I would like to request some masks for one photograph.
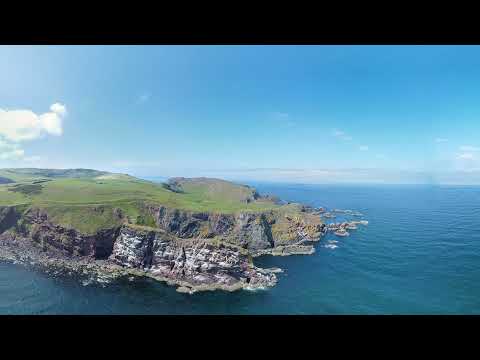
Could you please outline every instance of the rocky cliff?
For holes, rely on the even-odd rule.
[[[257,250],[266,250],[281,246],[297,245],[302,242],[317,241],[321,236],[324,226],[319,217],[306,210],[295,215],[282,211],[268,211],[257,213],[241,212],[234,214],[200,213],[171,209],[161,206],[146,206],[147,211],[153,218],[157,227],[180,238],[186,239],[197,238],[216,238],[224,242],[234,244],[250,251],[255,257]]]
[[[51,221],[48,212],[32,206],[26,208],[0,207],[0,246],[4,253],[21,255],[27,250],[33,260],[50,259],[59,259],[70,264],[87,259],[92,262],[102,261],[103,266],[115,265],[125,269],[135,269],[151,277],[179,286],[179,290],[187,292],[220,289],[228,290],[264,288],[275,285],[277,280],[274,271],[258,268],[253,264],[252,257],[267,254],[277,255],[308,254],[313,252],[313,246],[304,243],[320,239],[324,226],[319,219],[306,209],[293,215],[289,212],[269,211],[259,213],[243,212],[227,214],[188,211],[146,204],[143,210],[154,219],[154,226],[145,227],[132,224],[125,218],[122,225],[100,230],[93,234],[85,234],[71,228],[64,227]]]
[[[233,290],[244,288],[258,288],[272,286],[277,282],[274,274],[254,266],[248,254],[232,247],[221,244],[216,246],[206,241],[180,241],[173,239],[167,234],[161,231],[155,231],[141,230],[124,227],[116,240],[110,259],[119,265],[142,269],[156,278],[176,283],[189,291],[218,289]]]

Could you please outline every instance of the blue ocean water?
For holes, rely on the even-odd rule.
[[[369,224],[351,232],[351,236],[342,239],[330,234],[316,245],[316,253],[310,256],[264,257],[256,260],[257,264],[266,267],[277,266],[284,269],[276,287],[265,291],[225,293],[213,292],[190,295],[177,293],[173,288],[151,280],[120,283],[104,287],[97,285],[84,286],[73,278],[55,278],[12,264],[0,263],[0,314],[476,314],[480,313],[480,187],[455,186],[333,185],[286,185],[254,184],[261,193],[275,194],[286,200],[302,202],[315,206],[357,210],[364,214]],[[338,240],[336,249],[324,247],[329,240]]]

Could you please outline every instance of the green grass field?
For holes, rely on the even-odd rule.
[[[271,202],[263,200],[251,200],[255,189],[216,179],[183,179],[176,183],[180,191],[172,191],[163,185],[138,179],[122,174],[113,174],[83,169],[67,170],[19,169],[0,169],[0,176],[15,181],[15,183],[0,185],[0,206],[30,205],[46,210],[52,220],[62,225],[75,228],[83,232],[91,233],[101,228],[107,227],[120,221],[115,214],[115,209],[119,209],[134,223],[151,226],[153,221],[142,213],[143,204],[148,203],[197,212],[233,213],[240,211],[264,211],[280,207]]]

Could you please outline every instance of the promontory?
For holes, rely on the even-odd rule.
[[[254,188],[218,179],[204,178],[173,178],[165,183],[156,183],[126,175],[86,169],[0,169],[0,258],[55,269],[98,277],[147,276],[176,286],[179,291],[190,292],[219,289],[228,290],[265,288],[276,285],[278,269],[263,269],[254,265],[253,257],[267,254],[276,255],[311,254],[314,250],[311,242],[318,241],[326,227],[312,208],[297,203],[284,203],[273,197],[260,195]]]

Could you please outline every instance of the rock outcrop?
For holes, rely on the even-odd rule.
[[[116,263],[123,266],[143,269],[153,277],[175,283],[193,290],[212,290],[216,289],[233,290],[244,288],[258,288],[272,286],[277,282],[274,274],[254,266],[248,255],[225,245],[215,246],[205,241],[180,241],[173,239],[162,231],[155,231],[141,230],[123,227],[116,241],[110,259]]]
[[[253,251],[273,248],[277,246],[282,246],[295,244],[301,241],[317,241],[321,236],[324,226],[319,217],[306,212],[300,217],[273,211],[267,211],[262,213],[242,212],[234,214],[199,213],[150,205],[145,208],[154,219],[157,227],[180,238],[212,238],[217,237],[225,242],[234,244]]]
[[[59,225],[54,224],[49,221],[47,212],[37,209],[30,209],[23,214],[21,223],[17,225],[17,232],[25,238],[29,240],[44,251],[68,256],[70,255],[91,257],[97,259],[104,259],[109,257],[112,252],[114,243],[119,232],[119,228],[103,229],[92,235],[83,234],[74,229],[68,229]]]
[[[104,267],[114,265],[122,269],[136,269],[147,276],[179,286],[180,291],[187,292],[221,289],[231,291],[241,289],[255,289],[273,286],[277,281],[274,271],[255,267],[251,257],[268,254],[275,255],[310,254],[314,251],[313,246],[303,243],[319,240],[324,226],[320,220],[307,212],[301,216],[272,211],[257,213],[242,212],[233,214],[198,213],[167,208],[162,206],[145,205],[145,210],[154,219],[156,228],[140,226],[126,223],[112,228],[99,230],[94,234],[84,234],[74,229],[66,228],[50,221],[48,212],[37,208],[19,209],[12,207],[0,207],[0,245],[7,250],[20,253],[30,247],[35,249],[34,254],[44,254],[50,259],[62,259],[70,265],[86,259]],[[36,258],[42,259],[43,255]]]
[[[13,207],[0,207],[0,234],[9,229],[16,226],[18,222],[21,217],[21,214]]]

